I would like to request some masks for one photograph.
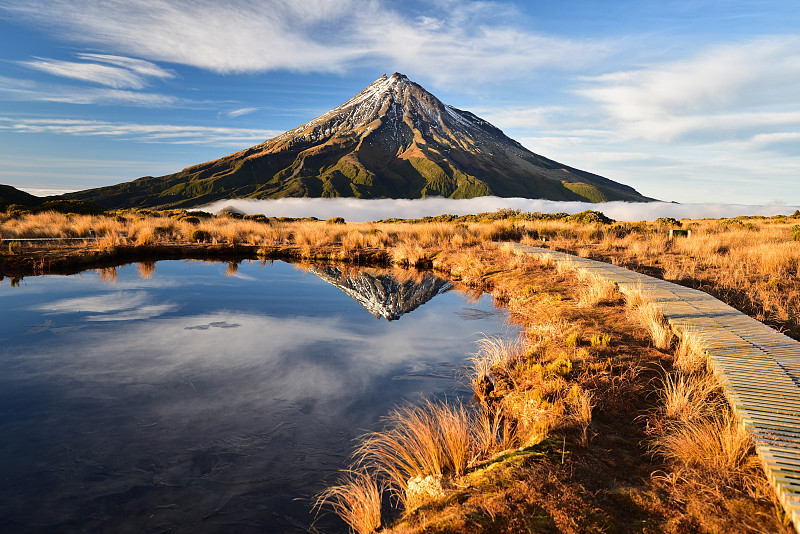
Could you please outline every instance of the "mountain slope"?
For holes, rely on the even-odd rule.
[[[468,198],[487,195],[601,202],[609,200],[650,201],[632,188],[594,174],[569,167],[533,153],[495,127],[471,113],[446,105],[403,75],[396,73],[389,77],[384,75],[344,104],[309,122],[263,143],[217,160],[189,167],[178,173],[160,177],[147,177],[118,185],[68,194],[65,198],[89,200],[107,208],[141,206],[187,207],[227,198],[332,197],[343,196],[367,198],[417,198],[432,195],[454,198]]]

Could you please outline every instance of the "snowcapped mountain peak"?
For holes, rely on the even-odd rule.
[[[473,115],[445,105],[433,95],[403,74],[396,72],[389,76],[383,74],[351,99],[315,119],[261,145],[264,149],[272,149],[287,143],[294,147],[298,142],[326,142],[338,137],[353,135],[362,138],[375,135],[378,130],[390,135],[393,141],[389,144],[392,151],[407,150],[411,145],[430,144],[436,141],[433,137],[448,138],[447,143],[465,148],[476,145],[471,139],[476,134],[475,130],[483,130],[490,135],[503,134],[497,129]]]
[[[648,200],[632,188],[597,175],[569,167],[532,152],[494,126],[469,112],[447,105],[403,74],[395,72],[390,76],[382,75],[349,100],[322,115],[275,138],[216,160],[189,167],[178,173],[157,178],[147,177],[125,184],[75,194],[71,198],[96,201],[104,207],[151,206],[185,207],[224,198],[274,198],[303,196],[320,197],[353,196],[367,198],[417,198],[432,195],[461,198],[490,195],[598,202],[608,200]]]

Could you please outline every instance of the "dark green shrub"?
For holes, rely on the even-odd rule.
[[[795,241],[800,241],[800,225],[796,225],[791,228],[792,235],[792,239]]]
[[[10,216],[14,218],[27,214],[31,213],[28,207],[16,204],[10,204],[6,209],[6,213]]]
[[[212,237],[210,233],[206,231],[198,229],[194,229],[191,234],[191,240],[194,242],[202,242],[211,241]]]
[[[682,225],[681,221],[678,220],[671,217],[662,217],[655,220],[655,223],[660,226],[671,227],[681,227]]]
[[[325,222],[328,224],[345,224],[345,219],[341,217],[334,217],[329,219]]]
[[[186,213],[188,214],[188,215],[200,218],[205,219],[213,218],[214,216],[212,213],[206,212],[199,210],[194,210]]]
[[[180,218],[180,221],[186,222],[191,224],[195,224],[195,225],[200,223],[200,219],[198,217],[192,216],[184,216]]]
[[[424,222],[450,222],[457,218],[455,215],[447,214],[443,214],[436,216],[425,216],[423,219]]]
[[[126,222],[126,218],[120,215],[115,215],[113,218],[114,221],[118,222],[122,222],[122,223]]]
[[[244,215],[242,218],[245,220],[253,221],[262,223],[269,224],[269,220],[265,215],[261,214],[252,214],[248,215]]]
[[[93,215],[101,215],[107,213],[104,209],[94,203],[76,200],[56,200],[46,202],[29,210],[34,213],[38,213],[48,211],[54,211],[59,213],[68,214]]]
[[[566,217],[566,222],[574,222],[582,224],[598,223],[609,224],[616,222],[614,220],[604,215],[602,212],[590,210],[586,210]]]

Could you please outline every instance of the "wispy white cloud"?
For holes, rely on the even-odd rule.
[[[19,62],[24,66],[54,75],[103,85],[117,89],[141,89],[147,86],[147,77],[168,78],[175,77],[171,73],[150,62],[126,57],[95,54],[79,54],[78,57],[87,61],[79,62],[40,58],[34,60]]]
[[[237,128],[158,124],[117,123],[101,121],[74,119],[47,119],[0,117],[0,131],[10,131],[22,133],[45,133],[84,136],[97,136],[118,138],[148,142],[180,144],[204,144],[220,146],[241,146],[261,142],[283,132],[276,130],[249,129]]]
[[[139,59],[105,54],[82,53],[77,56],[85,60],[95,61],[117,66],[138,74],[145,77],[150,77],[164,79],[174,78],[176,74],[153,63]]]
[[[690,58],[662,64],[655,64],[640,70],[616,72],[584,80],[586,86],[576,92],[600,104],[609,116],[629,135],[659,142],[670,142],[685,136],[713,133],[717,138],[722,131],[731,136],[751,135],[771,128],[800,127],[800,108],[797,103],[797,96],[800,92],[800,36],[768,38],[747,42],[714,47]]]
[[[664,215],[679,218],[730,217],[741,215],[763,215],[790,214],[799,209],[800,205],[679,204],[662,202],[643,203],[612,202],[596,204],[581,202],[561,202],[538,199],[488,197],[478,197],[471,199],[450,199],[442,198],[410,199],[304,198],[289,198],[270,200],[250,200],[244,199],[222,200],[203,207],[203,209],[215,212],[227,207],[232,207],[245,213],[262,213],[271,216],[306,217],[312,216],[322,219],[341,216],[350,221],[373,221],[392,217],[403,218],[418,218],[448,213],[460,215],[495,211],[502,208],[519,209],[526,212],[558,213],[575,213],[589,209],[600,211],[617,220],[628,221],[653,220]]]
[[[128,55],[193,66],[221,73],[254,72],[283,69],[305,72],[341,72],[357,61],[362,65],[372,62],[376,67],[388,64],[442,82],[453,80],[514,78],[538,68],[573,68],[589,65],[608,54],[612,45],[594,40],[575,40],[544,35],[528,31],[518,22],[509,4],[478,2],[437,2],[423,17],[402,13],[388,2],[379,0],[239,0],[223,3],[207,0],[1,0],[0,7],[11,15],[46,26],[70,41],[103,46]]]
[[[169,107],[184,104],[182,100],[176,97],[162,94],[123,89],[105,88],[91,88],[54,84],[42,84],[29,80],[23,80],[0,76],[0,95],[6,100],[52,102],[87,105],[92,104],[117,104],[152,107]]]
[[[246,107],[227,112],[226,115],[229,117],[234,118],[242,116],[253,113],[253,112],[258,111],[258,108],[252,107]]]

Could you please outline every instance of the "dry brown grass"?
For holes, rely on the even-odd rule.
[[[486,387],[486,380],[493,380],[494,375],[501,373],[506,377],[509,373],[513,363],[519,360],[525,351],[522,339],[505,339],[498,336],[487,336],[477,342],[478,350],[469,360],[469,375],[476,393],[481,396],[480,390]]]
[[[740,482],[744,474],[753,445],[752,438],[736,418],[728,413],[723,412],[704,417],[699,417],[687,420],[682,418],[669,427],[665,433],[654,440],[654,450],[668,461],[676,464],[676,469],[689,469],[702,472],[705,477],[728,484]]]
[[[383,485],[368,471],[362,469],[348,471],[341,475],[334,485],[328,487],[316,496],[314,507],[318,512],[324,509],[329,509],[337,515],[355,532],[359,534],[370,534],[378,530],[381,526],[381,496],[384,490]]]
[[[579,426],[581,433],[580,442],[584,447],[588,447],[590,439],[589,430],[592,420],[592,411],[594,406],[592,403],[592,392],[579,388],[575,385],[570,393],[569,401],[573,417]]]
[[[652,302],[645,302],[637,306],[632,307],[632,316],[637,321],[648,331],[655,347],[662,350],[666,350],[670,348],[672,344],[673,336],[672,330],[657,307]]]
[[[619,300],[621,296],[616,284],[587,272],[583,270],[578,270],[578,276],[582,285],[579,296],[579,305],[585,307],[591,307],[596,306],[602,303],[610,303]]]
[[[417,477],[449,475],[459,476],[464,473],[474,454],[474,443],[475,415],[460,403],[435,402],[430,400],[418,405],[407,405],[397,408],[386,418],[386,430],[369,433],[363,437],[356,453],[359,464],[382,474],[387,480],[392,493],[405,505],[409,481]]]
[[[669,373],[663,378],[661,389],[663,416],[672,421],[690,422],[702,419],[720,410],[722,406],[722,401],[719,397],[719,384],[712,376],[692,376],[681,373]]]
[[[707,370],[708,364],[708,360],[706,352],[704,348],[703,340],[699,334],[690,330],[684,330],[681,334],[679,342],[675,352],[675,356],[674,367],[683,373],[692,374],[704,374]]]
[[[588,227],[561,222],[537,221],[525,223],[526,228],[538,228],[541,235],[549,239],[545,246],[607,261],[666,279],[704,290],[757,319],[785,330],[796,339],[800,339],[800,241],[793,241],[791,228],[800,223],[800,219],[788,217],[697,220],[683,220],[683,228],[691,229],[692,237],[669,239],[667,229],[655,223],[624,223],[602,226],[599,232]],[[541,242],[523,239],[523,243],[542,246]]]

